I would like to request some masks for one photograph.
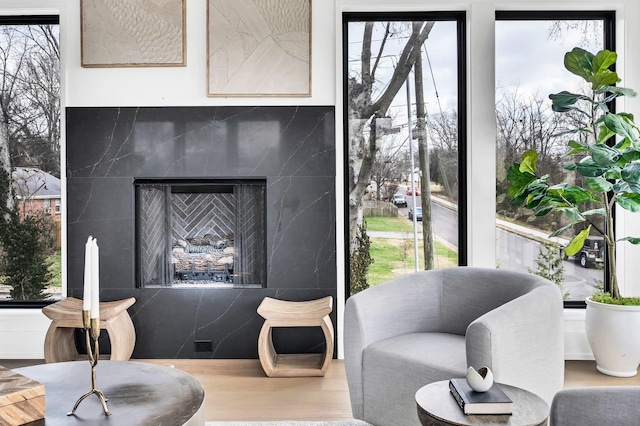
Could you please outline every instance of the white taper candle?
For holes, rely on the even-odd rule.
[[[92,242],[92,253],[91,257],[92,261],[91,265],[91,277],[92,275],[91,284],[91,318],[99,318],[99,249],[97,244],[97,240],[94,238]]]
[[[91,271],[91,267],[92,259],[91,261],[92,247],[92,238],[90,235],[85,246],[84,271],[84,282],[83,305],[83,310],[87,311],[91,309],[91,282],[92,278]]]

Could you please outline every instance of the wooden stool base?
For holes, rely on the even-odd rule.
[[[295,377],[324,376],[332,358],[334,346],[334,335],[333,326],[329,314],[332,310],[332,297],[328,296],[324,298],[305,302],[283,301],[266,297],[256,311],[266,320],[262,327],[258,341],[258,355],[265,373],[270,377]],[[326,348],[323,354],[278,354],[274,347],[272,337],[272,328],[277,327],[313,327],[316,326],[321,327],[326,341]]]
[[[75,328],[83,328],[82,319],[82,300],[70,297],[43,308],[43,312],[52,322],[46,334],[44,352],[46,363],[76,360],[79,356],[75,343]],[[130,359],[135,345],[135,330],[132,321],[126,309],[135,303],[135,297],[122,300],[100,303],[100,328],[106,330],[110,340],[111,348],[110,360],[118,360],[125,361]]]

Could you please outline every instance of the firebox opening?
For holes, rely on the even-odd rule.
[[[136,274],[138,287],[175,287],[260,288],[266,285],[265,206],[266,180],[253,179],[137,179],[133,181],[135,186],[136,234]]]

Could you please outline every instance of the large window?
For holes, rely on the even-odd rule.
[[[461,176],[465,170],[465,106],[465,34],[463,13],[370,14],[345,14],[343,25],[344,43],[345,179],[346,209],[349,213],[347,228],[349,283],[347,294],[353,294],[365,288],[415,271],[455,266],[466,263],[464,222],[465,179]]]
[[[0,16],[0,304],[12,306],[27,306],[61,298],[61,251],[60,227],[61,223],[60,144],[60,53],[58,16]]]
[[[509,185],[506,172],[514,162],[520,162],[523,152],[533,149],[539,153],[538,167],[541,174],[548,174],[552,183],[564,182],[567,140],[576,136],[562,131],[571,127],[572,114],[553,113],[548,95],[566,90],[575,93],[588,93],[589,87],[582,86],[563,66],[564,54],[577,46],[594,53],[604,48],[614,50],[614,13],[605,12],[498,12],[496,18],[496,50],[497,190],[496,259],[500,268],[533,272],[555,281],[564,295],[566,306],[584,306],[584,299],[606,286],[604,270],[606,263],[603,238],[595,233],[588,239],[583,250],[574,256],[568,258],[562,249],[581,228],[577,226],[554,238],[548,237],[552,232],[570,222],[561,213],[534,217],[531,212],[514,205],[507,193]],[[604,229],[604,224],[599,222],[597,228]]]

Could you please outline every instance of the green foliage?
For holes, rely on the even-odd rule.
[[[5,279],[3,284],[11,286],[10,297],[15,300],[45,300],[47,296],[44,291],[50,279],[46,258],[52,244],[51,221],[44,216],[29,215],[21,216],[15,203],[13,209],[8,209],[6,201],[13,195],[10,189],[10,182],[8,173],[4,170],[0,170],[0,246],[3,250]]]
[[[48,284],[51,287],[57,288],[61,288],[62,284],[62,270],[61,253],[60,249],[58,249],[45,260],[50,277],[50,280]]]
[[[563,283],[564,279],[564,271],[562,251],[559,245],[551,242],[545,242],[541,244],[535,264],[537,265],[535,269],[528,268],[529,272],[542,277],[556,284],[559,288],[565,300],[569,298],[569,292],[565,290]]]
[[[640,297],[628,297],[614,298],[608,293],[598,294],[591,296],[591,299],[596,302],[616,305],[627,306],[640,306]]]
[[[557,236],[578,224],[584,228],[572,240],[566,250],[569,256],[580,251],[587,236],[594,230],[605,236],[610,264],[610,279],[614,298],[619,298],[619,293],[615,272],[615,252],[612,248],[616,242],[612,217],[615,204],[632,212],[640,211],[640,148],[639,131],[630,113],[611,113],[606,104],[621,96],[636,96],[635,92],[630,89],[611,86],[620,81],[617,74],[609,69],[617,59],[616,53],[604,50],[594,54],[579,48],[575,48],[566,54],[564,62],[566,69],[590,83],[592,91],[591,95],[574,94],[566,91],[550,95],[553,110],[560,113],[573,112],[578,118],[578,122],[567,132],[589,137],[589,143],[572,140],[568,142],[568,153],[574,161],[565,165],[565,169],[576,173],[575,179],[555,185],[549,185],[547,175],[538,176],[537,166],[538,154],[532,150],[523,154],[522,161],[511,166],[508,173],[508,179],[511,184],[508,193],[515,204],[533,210],[534,216],[543,216],[553,212],[562,214],[568,218],[570,223],[558,229],[550,235]],[[620,240],[636,244],[640,243],[640,237],[625,237]],[[595,217],[605,218],[604,230],[594,221]],[[593,208],[594,202],[599,208]]]
[[[7,277],[5,284],[11,286],[10,297],[15,300],[43,300],[48,297],[44,292],[50,279],[46,258],[46,254],[52,245],[50,228],[45,217],[30,215],[22,217],[14,210],[9,215],[0,234],[0,243],[3,247],[5,260],[5,273]]]
[[[363,221],[363,225],[358,225],[358,234],[356,237],[356,247],[351,255],[350,262],[350,295],[354,295],[363,290],[369,287],[367,279],[368,268],[374,261],[370,254],[370,249],[371,243],[366,231],[366,221]]]

